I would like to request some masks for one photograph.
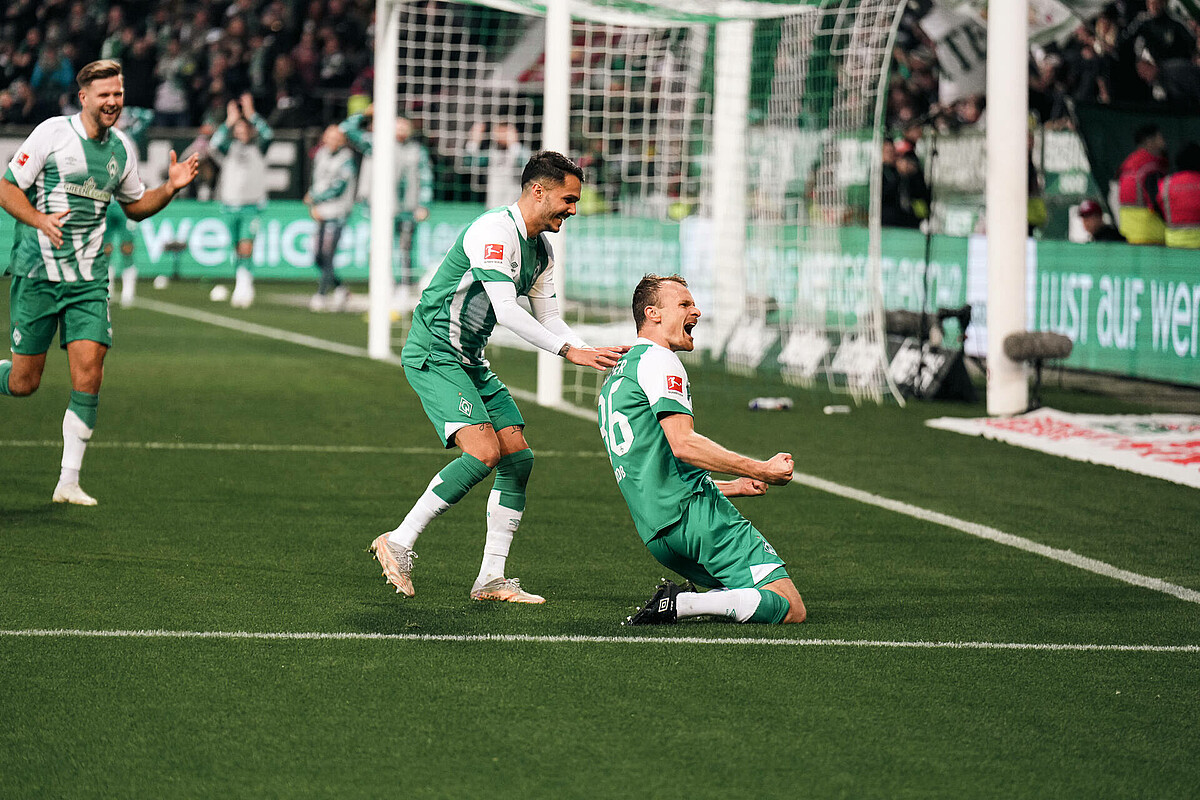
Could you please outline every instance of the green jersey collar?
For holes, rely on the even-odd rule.
[[[536,237],[529,237],[527,233],[527,228],[521,211],[518,204],[514,203],[506,209],[516,226],[519,234],[522,239],[530,242],[534,241]]]

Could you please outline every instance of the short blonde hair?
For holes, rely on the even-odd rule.
[[[93,81],[119,76],[123,75],[120,63],[111,59],[105,59],[92,62],[86,65],[78,72],[76,80],[81,89],[86,89]]]
[[[675,274],[668,276],[661,276],[654,274],[646,274],[641,280],[635,289],[633,296],[632,309],[637,332],[640,332],[646,321],[645,309],[650,306],[657,306],[659,299],[659,291],[664,284],[671,282],[687,288],[688,284],[682,276]]]

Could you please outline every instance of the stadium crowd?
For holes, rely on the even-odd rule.
[[[1200,113],[1200,50],[1196,47],[1200,26],[1196,20],[1176,14],[1165,0],[1116,0],[1105,5],[1097,17],[1078,26],[1064,43],[1052,42],[1032,47],[1029,65],[1029,108],[1042,124],[1053,129],[1074,128],[1068,102],[1094,103]],[[944,134],[983,126],[986,104],[982,94],[970,94],[942,101],[939,43],[926,32],[921,23],[934,9],[934,0],[909,0],[893,53],[895,64],[888,93],[887,118],[889,128],[900,133],[915,122],[933,124]]]
[[[100,58],[118,59],[124,66],[127,105],[154,109],[156,124],[166,126],[220,124],[228,101],[248,91],[266,119],[275,127],[303,127],[321,122],[325,116],[345,115],[345,98],[370,82],[373,5],[369,0],[313,0],[306,5],[278,0],[91,0],[6,0],[0,13],[0,123],[31,124],[78,109],[74,73],[85,64]],[[323,98],[338,98],[337,107],[322,102]]]
[[[193,126],[221,121],[227,101],[249,91],[266,119],[275,127],[300,127],[340,121],[346,115],[345,98],[370,91],[374,3],[369,0],[310,0],[307,4],[272,0],[95,0],[8,0],[0,17],[0,123],[31,124],[76,108],[74,73],[82,65],[99,58],[116,58],[125,66],[127,105],[154,109],[157,126]],[[1197,21],[1173,13],[1166,0],[1114,0],[1096,18],[1079,26],[1064,43],[1053,42],[1032,48],[1029,83],[1031,107],[1045,126],[1072,127],[1067,101],[1138,105],[1200,110],[1200,56]],[[888,123],[897,132],[915,121],[932,122],[946,133],[983,124],[985,98],[975,93],[946,102],[940,100],[939,44],[921,25],[934,6],[933,0],[909,0],[894,52],[895,66],[888,96]]]

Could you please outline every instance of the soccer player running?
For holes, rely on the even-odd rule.
[[[38,125],[17,151],[0,181],[0,206],[17,220],[8,272],[11,276],[10,301],[12,360],[0,361],[0,394],[23,397],[37,390],[55,331],[60,329],[60,343],[67,353],[72,389],[63,425],[64,448],[60,478],[52,497],[54,502],[92,506],[98,502],[79,487],[79,473],[86,446],[94,431],[105,355],[113,340],[109,313],[107,259],[102,250],[107,206],[114,197],[131,220],[140,221],[163,209],[197,174],[197,155],[178,163],[172,150],[166,183],[148,190],[138,176],[136,150],[128,136],[114,128],[123,111],[123,78],[120,65],[111,59],[88,63],[78,74],[80,114],[54,117]]]
[[[681,618],[706,615],[758,623],[800,623],[806,618],[806,607],[775,550],[727,498],[764,494],[768,485],[786,485],[793,477],[793,458],[782,452],[763,462],[730,451],[695,431],[688,375],[676,353],[694,349],[692,331],[701,315],[683,277],[646,275],[635,288],[632,305],[639,338],[606,378],[598,403],[598,423],[620,489],[630,510],[637,532],[657,561],[696,584],[717,591],[697,592],[665,580],[644,607],[625,621],[629,625],[672,624]],[[741,477],[731,481],[713,481],[709,470]]]
[[[415,541],[431,520],[449,509],[495,469],[496,475],[487,505],[485,548],[481,568],[470,592],[471,599],[543,604],[544,598],[524,590],[517,579],[505,577],[506,558],[523,514],[534,457],[523,434],[525,422],[507,388],[490,369],[483,350],[497,322],[535,346],[578,365],[603,370],[615,365],[626,347],[589,347],[561,320],[553,282],[553,252],[545,234],[559,231],[566,219],[575,214],[584,172],[573,161],[554,151],[535,153],[523,170],[521,196],[512,206],[493,208],[473,221],[452,246],[421,296],[401,358],[407,378],[445,447],[457,446],[463,453],[438,473],[397,528],[376,538],[371,546],[388,582],[404,595],[413,596],[412,572]],[[516,304],[518,295],[528,297],[533,316]]]

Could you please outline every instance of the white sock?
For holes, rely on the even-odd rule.
[[[123,302],[128,303],[134,301],[136,290],[136,284],[138,271],[136,267],[131,266],[124,269],[121,274],[122,288],[121,298]]]
[[[238,267],[235,271],[235,291],[246,291],[253,288],[253,274],[246,267]]]
[[[761,601],[761,595],[757,589],[749,589],[716,590],[700,593],[684,592],[677,595],[677,617],[682,618],[705,615],[718,616],[734,619],[741,624],[748,621],[757,609]]]
[[[500,492],[493,490],[489,495],[487,507],[487,531],[481,567],[474,586],[481,586],[495,579],[504,577],[506,561],[514,535],[521,521],[524,512],[513,510],[500,504]]]
[[[64,443],[63,457],[61,464],[60,483],[78,483],[80,470],[87,443],[94,432],[82,421],[74,411],[68,409],[64,416],[62,428]]]
[[[434,487],[441,483],[441,478],[435,475],[423,493],[398,527],[389,533],[388,541],[412,549],[417,539],[429,522],[449,509],[450,505],[433,491]]]

